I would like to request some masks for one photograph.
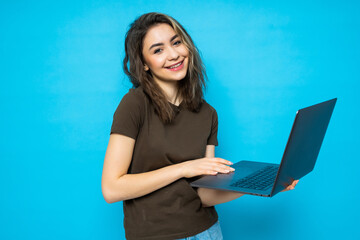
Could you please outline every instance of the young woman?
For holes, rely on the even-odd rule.
[[[215,148],[218,144],[217,138],[218,122],[216,110],[203,99],[203,90],[205,86],[206,73],[197,49],[188,33],[176,20],[164,14],[156,13],[149,13],[141,16],[132,23],[126,35],[123,68],[134,86],[122,99],[114,114],[109,143],[105,157],[102,180],[102,192],[107,203],[123,201],[125,234],[127,239],[177,239],[195,237],[192,239],[222,239],[222,234],[214,205],[230,201],[244,194],[201,188],[192,188],[189,183],[201,175],[213,175],[234,171],[230,161],[215,157]],[[286,190],[293,189],[298,182],[294,181]]]

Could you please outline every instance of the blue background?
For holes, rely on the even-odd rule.
[[[0,4],[0,59],[1,163],[0,174],[1,194],[0,239],[124,239],[122,203],[106,204],[101,191],[102,167],[114,111],[122,97],[131,86],[122,70],[124,36],[129,24],[138,16],[146,12],[157,11],[171,15],[186,28],[200,50],[207,69],[209,80],[205,98],[218,112],[219,124],[217,156],[236,162],[242,159],[279,163],[297,109],[335,97],[339,97],[314,171],[300,181],[295,190],[279,194],[272,198],[246,196],[217,206],[225,239],[359,239],[360,198],[358,181],[359,167],[359,117],[360,7],[357,1],[153,1],[88,1],[19,1]]]

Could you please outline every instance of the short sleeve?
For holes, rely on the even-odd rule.
[[[124,96],[120,102],[113,116],[113,121],[110,134],[115,133],[121,134],[132,138],[136,139],[140,129],[143,121],[142,112],[143,104],[141,100],[141,96],[135,93],[133,89],[129,89],[131,90],[126,94]]]
[[[218,146],[217,131],[218,133],[218,116],[216,111],[213,107],[212,116],[212,123],[211,132],[209,136],[207,141],[207,145],[213,145]]]

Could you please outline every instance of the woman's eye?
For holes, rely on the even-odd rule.
[[[178,45],[182,43],[181,42],[180,39],[178,42],[177,40],[174,44],[174,45]]]
[[[156,49],[154,52],[155,54],[160,52],[162,50],[160,49]]]

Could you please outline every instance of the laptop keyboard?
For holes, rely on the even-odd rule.
[[[267,166],[245,177],[240,179],[232,184],[230,185],[236,187],[255,189],[258,190],[263,190],[267,188],[274,183],[275,178],[277,174],[278,168],[278,166]]]

